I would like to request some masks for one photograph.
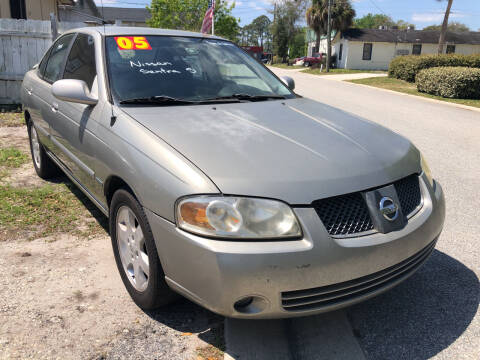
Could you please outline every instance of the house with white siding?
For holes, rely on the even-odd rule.
[[[342,33],[332,34],[332,52],[336,57],[337,68],[368,70],[387,70],[391,60],[397,56],[408,55],[437,54],[440,31],[406,30],[378,29],[350,29]],[[447,32],[444,53],[471,54],[480,54],[480,32]],[[326,52],[327,40],[325,36],[320,42],[320,52]],[[309,54],[315,52],[315,41],[309,41]]]

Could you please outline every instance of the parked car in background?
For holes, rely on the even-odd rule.
[[[296,58],[293,60],[293,64],[297,66],[302,66],[304,64],[304,60],[306,57],[307,56],[304,56]]]
[[[303,60],[303,64],[305,67],[309,67],[315,64],[318,64],[322,62],[323,56],[325,56],[325,54],[321,53],[317,53],[310,57],[305,57]]]
[[[444,225],[445,203],[442,188],[433,178],[421,153],[410,141],[382,126],[295,94],[293,78],[280,78],[236,45],[219,37],[181,31],[125,27],[91,27],[68,31],[55,41],[40,63],[25,75],[21,91],[34,167],[39,177],[50,178],[60,168],[108,218],[113,252],[123,282],[134,302],[147,311],[172,303],[178,293],[221,315],[243,318],[280,318],[302,316],[339,309],[382,293],[407,279],[429,258]]]

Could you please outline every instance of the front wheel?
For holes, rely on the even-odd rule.
[[[135,303],[143,310],[152,310],[171,303],[177,296],[169,287],[164,278],[164,273],[159,260],[155,243],[148,221],[141,205],[129,191],[122,189],[114,193],[110,208],[110,230],[112,245],[117,266],[124,284]]]
[[[310,65],[310,63],[309,62],[305,62],[304,65],[305,67],[309,67]]]
[[[57,176],[59,172],[59,170],[55,163],[50,159],[45,150],[43,146],[40,142],[37,131],[35,127],[31,121],[28,124],[28,131],[31,154],[35,170],[38,176],[43,179],[48,179]]]

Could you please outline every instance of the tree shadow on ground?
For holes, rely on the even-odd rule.
[[[428,359],[434,356],[446,348],[460,337],[472,321],[478,309],[480,292],[479,281],[475,273],[455,259],[439,251],[435,250],[428,262],[416,273],[410,278],[395,288],[377,297],[349,308],[347,312],[354,331],[368,359],[392,359],[396,358],[415,359]]]

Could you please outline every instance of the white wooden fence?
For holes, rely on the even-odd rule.
[[[20,86],[25,73],[41,60],[42,57],[52,43],[52,25],[50,21],[30,20],[0,19],[0,105],[5,104],[20,104]],[[83,23],[65,22],[57,23],[59,34],[73,28],[85,26]]]

